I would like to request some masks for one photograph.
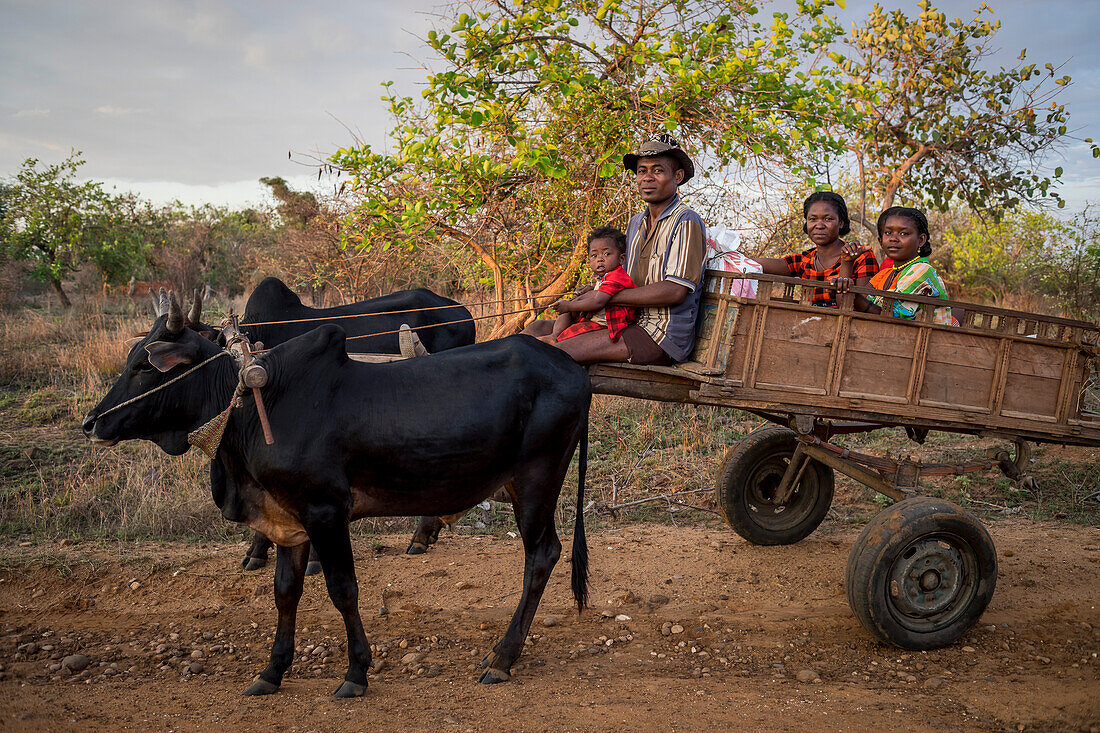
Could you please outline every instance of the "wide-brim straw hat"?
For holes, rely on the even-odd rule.
[[[674,157],[680,164],[684,171],[684,177],[680,184],[685,183],[694,176],[694,167],[692,161],[685,151],[681,148],[678,141],[667,133],[657,133],[649,137],[640,147],[637,152],[624,155],[623,162],[625,169],[636,172],[638,162],[640,158],[666,155]]]

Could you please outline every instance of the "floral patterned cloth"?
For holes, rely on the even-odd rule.
[[[876,289],[936,298],[947,299],[947,290],[942,280],[926,258],[918,257],[904,264],[881,270],[870,280],[869,286]],[[895,301],[892,315],[899,318],[914,319],[921,308],[921,304]],[[935,307],[932,321],[939,324],[958,326],[958,322],[952,315],[949,307]],[[879,296],[870,296],[869,300],[881,307],[883,299]]]

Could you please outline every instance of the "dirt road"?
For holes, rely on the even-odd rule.
[[[593,609],[579,616],[570,607],[567,549],[549,584],[524,655],[507,685],[477,685],[475,665],[504,630],[520,593],[522,554],[518,539],[446,534],[427,556],[405,556],[403,535],[355,542],[362,614],[381,666],[363,699],[336,702],[331,696],[345,669],[343,625],[329,602],[320,577],[309,578],[299,615],[298,655],[278,695],[246,699],[239,694],[265,663],[275,619],[270,568],[246,575],[237,564],[242,546],[148,545],[50,547],[0,546],[0,730],[334,730],[713,730],[722,727],[776,730],[1100,730],[1100,529],[1006,520],[990,526],[1001,560],[997,593],[980,624],[952,648],[914,654],[874,643],[850,613],[841,590],[845,560],[858,528],[828,526],[795,547],[755,548],[720,526],[685,528],[637,524],[590,533]],[[66,657],[85,655],[89,666],[74,674],[57,668]]]

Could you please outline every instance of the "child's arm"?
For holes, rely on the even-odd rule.
[[[595,312],[600,310],[606,306],[612,296],[598,290],[593,290],[568,300],[559,300],[552,305],[560,313],[580,313]]]

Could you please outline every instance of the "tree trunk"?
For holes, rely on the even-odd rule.
[[[566,266],[559,275],[536,295],[531,296],[531,309],[512,314],[504,319],[501,323],[492,330],[488,337],[489,340],[504,337],[518,332],[537,316],[538,311],[543,309],[562,297],[571,283],[574,272],[574,267]],[[578,238],[571,261],[576,263],[587,251],[587,242],[584,236]]]
[[[48,279],[63,308],[67,310],[71,308],[72,305],[70,300],[64,291],[60,280],[52,276]]]

